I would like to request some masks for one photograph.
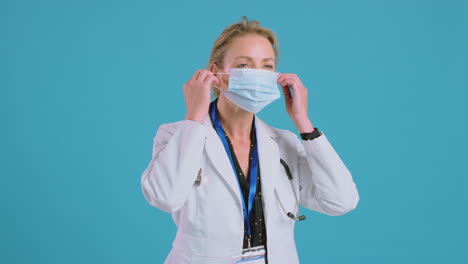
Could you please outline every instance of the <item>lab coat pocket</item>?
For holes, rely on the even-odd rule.
[[[207,166],[202,166],[194,182],[193,193],[193,202],[196,209],[196,217],[193,221],[197,223],[196,229],[198,235],[203,236],[213,237],[217,239],[226,239],[230,237],[234,231],[239,229],[239,225],[243,223],[242,214],[242,210],[240,206],[239,198],[233,195],[229,190],[222,176],[213,167]]]

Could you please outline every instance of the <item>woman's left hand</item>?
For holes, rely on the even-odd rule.
[[[281,73],[277,80],[278,83],[282,86],[285,99],[286,109],[290,117],[299,131],[300,133],[311,132],[315,129],[314,128],[308,116],[308,92],[297,75],[288,73]],[[292,95],[289,86],[293,93]]]

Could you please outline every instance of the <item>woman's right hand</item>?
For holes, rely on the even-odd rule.
[[[219,88],[219,81],[215,75],[209,70],[201,69],[202,70],[197,70],[189,81],[185,83],[183,87],[185,100],[187,109],[185,120],[191,120],[196,121],[203,124],[209,109],[210,99],[210,88],[211,84],[216,84]]]

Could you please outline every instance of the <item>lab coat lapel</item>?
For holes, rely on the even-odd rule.
[[[257,141],[259,160],[259,164],[261,176],[261,184],[262,190],[264,215],[265,219],[268,219],[269,208],[273,201],[275,201],[274,192],[277,174],[280,170],[280,152],[277,144],[274,139],[275,136],[270,127],[255,115],[255,122]],[[217,171],[221,174],[223,178],[229,187],[229,189],[237,198],[240,204],[242,201],[240,197],[241,193],[239,189],[238,183],[230,162],[222,142],[212,124],[210,116],[207,116],[204,122],[209,131],[206,141],[206,150],[209,157]]]
[[[239,189],[237,181],[228,156],[226,152],[223,144],[212,124],[209,114],[204,121],[204,125],[208,128],[209,132],[206,141],[206,149],[208,156],[216,170],[217,170],[225,181],[228,186],[230,191],[236,196],[240,206],[241,204],[241,193]]]
[[[274,140],[275,136],[270,127],[257,116],[255,120],[257,134],[257,138],[259,161],[261,177],[261,181],[264,211],[264,216],[266,223],[269,218],[270,209],[275,200],[274,191],[276,184],[276,178],[280,169],[280,152],[276,141]]]

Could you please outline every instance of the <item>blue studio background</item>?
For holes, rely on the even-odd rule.
[[[1,174],[0,263],[162,263],[169,252],[176,230],[170,215],[152,207],[144,200],[139,178],[151,159],[153,138],[160,124],[182,120],[186,114],[182,86],[196,70],[205,67],[212,44],[225,27],[240,20],[243,14],[276,32],[281,50],[280,72],[296,73],[309,90],[309,114],[313,124],[323,130],[352,173],[362,199],[355,210],[338,218],[303,209],[309,219],[296,225],[296,239],[301,263],[468,263],[468,224],[467,121],[468,1],[365,0],[347,1],[124,1],[51,1],[4,0],[0,2]],[[271,125],[296,131],[285,110],[283,97],[258,115]]]

